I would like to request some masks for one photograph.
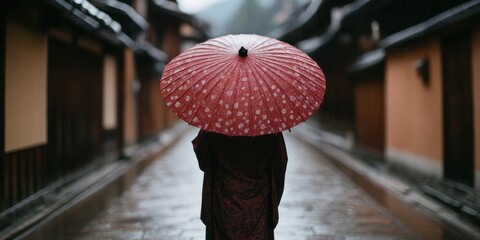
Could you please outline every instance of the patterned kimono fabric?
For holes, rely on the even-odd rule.
[[[283,192],[287,157],[284,139],[282,133],[250,137],[232,137],[215,133],[200,131],[197,137],[192,141],[200,168],[204,173],[201,218],[207,229],[207,239],[224,240],[269,240],[274,239],[273,231],[278,222],[278,207]]]

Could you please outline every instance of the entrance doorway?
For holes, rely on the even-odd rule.
[[[101,153],[102,129],[102,78],[103,64],[101,56],[63,42],[59,40],[49,39],[48,70],[48,140],[49,176],[63,177],[88,165]]]
[[[470,186],[474,185],[474,165],[473,132],[472,74],[471,47],[471,29],[465,29],[446,36],[442,40],[443,97],[444,123],[444,178]]]

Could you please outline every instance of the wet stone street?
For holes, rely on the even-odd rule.
[[[275,230],[276,240],[324,239],[329,240],[359,240],[416,239],[415,235],[407,227],[326,161],[320,152],[298,140],[294,135],[296,131],[285,134],[289,160],[287,170],[285,190],[280,207],[280,221]],[[81,231],[76,240],[101,240],[105,239],[118,240],[171,240],[204,239],[205,229],[199,218],[201,201],[202,173],[199,169],[190,142],[198,131],[191,127],[179,142],[157,159],[117,201],[93,220]]]

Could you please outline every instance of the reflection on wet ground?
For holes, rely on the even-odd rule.
[[[455,230],[447,229],[425,217],[374,186],[370,186],[358,176],[354,178],[355,184],[330,163],[322,153],[294,137],[292,133],[285,133],[289,158],[284,195],[280,207],[280,221],[275,231],[276,240],[327,239],[349,240],[370,239],[376,240],[385,239],[464,239]],[[202,173],[199,169],[190,142],[198,131],[193,127],[181,140],[153,163],[127,192],[105,211],[101,213],[84,228],[76,238],[77,240],[104,239],[132,240],[193,239],[204,239],[204,226],[199,218],[201,199]],[[373,198],[361,189],[366,186]]]
[[[445,215],[444,218],[451,216],[443,210],[440,210],[440,206],[431,206],[427,209],[420,210],[421,207],[411,203],[413,202],[408,203],[403,200],[393,192],[387,191],[379,185],[378,180],[383,178],[369,176],[379,174],[374,168],[361,174],[358,173],[358,166],[354,167],[345,165],[349,161],[339,161],[331,156],[342,157],[349,153],[335,154],[341,150],[331,146],[325,146],[325,142],[332,142],[322,140],[323,144],[321,143],[312,144],[312,142],[318,141],[318,136],[312,137],[311,133],[305,133],[311,128],[307,127],[299,127],[294,134],[299,140],[315,149],[327,160],[335,166],[343,175],[347,177],[371,197],[378,203],[402,222],[420,239],[447,240],[466,239],[480,239],[480,236],[475,235],[475,229],[464,230],[461,228],[473,228],[469,226],[458,227],[454,224],[464,224],[455,219],[450,219],[447,224],[437,218],[429,211],[439,210]],[[324,149],[329,148],[329,154],[317,149]],[[418,201],[423,201],[418,197],[412,196]],[[330,136],[321,134],[323,138]],[[422,202],[423,205],[430,204],[427,202]],[[417,194],[409,192],[411,196]],[[319,145],[323,145],[323,147],[314,147]],[[383,180],[390,181],[388,178]],[[403,195],[408,192],[402,192]],[[406,191],[410,191],[409,187]],[[357,168],[357,170],[352,169]]]

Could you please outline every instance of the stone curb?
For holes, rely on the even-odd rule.
[[[420,211],[428,218],[441,224],[458,229],[473,239],[478,239],[480,232],[478,228],[463,220],[460,215],[433,200],[421,192],[416,190],[404,182],[398,179],[370,166],[361,160],[350,154],[348,150],[351,149],[352,144],[351,140],[342,137],[322,130],[312,124],[307,122],[291,130],[294,136],[315,148],[327,156],[328,160],[355,183],[359,181],[367,181],[370,187],[378,187],[390,194],[397,199],[406,204],[412,209]],[[361,186],[366,192],[372,195],[368,190]]]

